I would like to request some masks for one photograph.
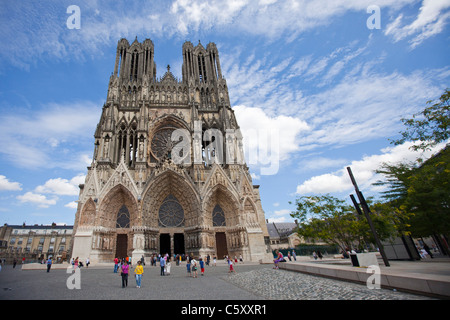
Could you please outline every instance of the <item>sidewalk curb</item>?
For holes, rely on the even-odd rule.
[[[441,299],[450,299],[450,277],[442,277],[433,275],[419,274],[416,273],[412,274],[392,274],[394,273],[384,274],[381,271],[381,287],[387,289],[395,289],[401,291],[429,296]],[[366,284],[368,278],[372,275],[367,268],[363,268],[348,266],[340,266],[327,264],[309,263],[291,263],[287,262],[279,264],[279,268],[285,270],[298,272],[340,280],[354,282],[362,284]]]

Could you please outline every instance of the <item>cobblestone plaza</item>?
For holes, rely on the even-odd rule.
[[[113,263],[110,268],[106,265],[82,268],[80,274],[81,289],[68,289],[66,283],[71,274],[64,268],[52,269],[48,274],[45,269],[35,270],[21,270],[21,265],[13,269],[11,265],[5,265],[0,273],[0,300],[34,299],[45,300],[49,299],[78,300],[109,300],[113,299],[148,300],[225,300],[229,301],[260,300],[429,300],[429,297],[385,289],[369,289],[364,285],[325,278],[284,270],[274,270],[270,264],[239,264],[235,266],[236,273],[228,274],[228,266],[222,260],[215,266],[206,266],[204,275],[197,278],[188,277],[184,262],[177,266],[172,266],[170,276],[160,276],[160,266],[145,266],[141,289],[137,288],[134,278],[130,275],[127,288],[121,288],[121,276],[113,271]]]

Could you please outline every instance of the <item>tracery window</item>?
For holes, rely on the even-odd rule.
[[[159,225],[165,227],[179,227],[184,226],[184,211],[178,200],[171,194],[165,198],[159,209]]]
[[[212,213],[213,225],[215,227],[226,226],[225,219],[225,215],[223,209],[221,208],[219,204],[217,204],[214,208]]]
[[[130,226],[130,215],[127,207],[125,206],[127,205],[123,205],[120,209],[117,215],[116,228],[129,228]]]

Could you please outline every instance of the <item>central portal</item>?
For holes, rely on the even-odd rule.
[[[162,255],[169,254],[169,257],[171,254],[170,235],[171,234],[160,234],[160,254]]]
[[[174,235],[174,255],[180,254],[180,255],[185,253],[184,236],[185,235],[181,233],[177,233],[175,234]]]

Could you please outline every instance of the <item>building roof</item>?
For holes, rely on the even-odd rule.
[[[13,229],[73,229],[73,226],[71,225],[59,225],[55,224],[49,225],[25,225],[27,224],[19,225],[9,225],[5,223],[4,226],[5,227],[9,227]]]
[[[269,235],[272,238],[276,238],[285,237],[293,233],[297,227],[297,224],[293,222],[291,223],[277,223],[271,222],[273,223],[266,223]]]

